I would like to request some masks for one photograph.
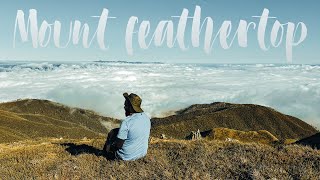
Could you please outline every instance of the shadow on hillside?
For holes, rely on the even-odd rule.
[[[320,133],[317,133],[313,135],[302,139],[296,142],[296,144],[299,144],[312,147],[313,148],[320,149]]]
[[[103,151],[92,146],[87,145],[85,144],[77,145],[73,143],[63,143],[59,145],[66,147],[66,149],[65,150],[71,154],[76,156],[82,154],[92,154],[98,156],[102,156],[106,157],[104,151]]]

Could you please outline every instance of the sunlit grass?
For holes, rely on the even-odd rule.
[[[136,161],[125,162],[121,161],[109,161],[100,153],[104,143],[104,138],[99,138],[95,139],[44,139],[36,141],[25,141],[14,143],[0,144],[0,175],[1,179],[70,179],[171,179],[205,179],[220,178],[224,179],[249,178],[267,178],[288,179],[292,178],[305,179],[317,179],[320,175],[320,151],[297,145],[283,145],[271,146],[253,143],[229,142],[213,140],[200,140],[194,141],[170,139],[163,140],[155,138],[151,138],[148,154],[146,157]]]

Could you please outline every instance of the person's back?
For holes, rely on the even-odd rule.
[[[103,148],[104,153],[108,159],[112,159],[133,160],[138,159],[146,155],[147,153],[151,124],[150,119],[144,112],[140,107],[142,102],[141,98],[137,95],[132,93],[129,96],[128,93],[124,93],[125,101],[124,106],[126,118],[122,122],[119,128],[112,129],[108,134],[106,142]]]
[[[134,113],[131,115],[126,117],[123,121],[120,127],[117,137],[121,139],[125,140],[121,149],[117,150],[117,156],[118,156],[123,160],[134,160],[142,157],[146,155],[147,154],[148,144],[150,132],[151,123],[149,117],[143,112],[139,113]]]

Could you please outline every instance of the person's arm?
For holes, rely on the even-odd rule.
[[[114,143],[113,142],[110,148],[111,151],[116,151],[122,148],[123,145],[125,140],[121,139],[120,139],[117,137]]]
[[[112,151],[116,151],[122,148],[122,147],[124,143],[127,138],[129,130],[129,129],[128,125],[126,121],[123,121],[120,126],[119,131],[117,135],[116,139],[114,143],[112,143],[111,148]]]

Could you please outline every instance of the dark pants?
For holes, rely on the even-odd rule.
[[[103,151],[106,155],[107,159],[113,160],[118,159],[116,153],[117,152],[111,151],[110,146],[111,148],[111,144],[115,142],[119,131],[119,128],[114,128],[116,129],[113,129],[108,133],[107,138],[105,144],[103,148]]]

